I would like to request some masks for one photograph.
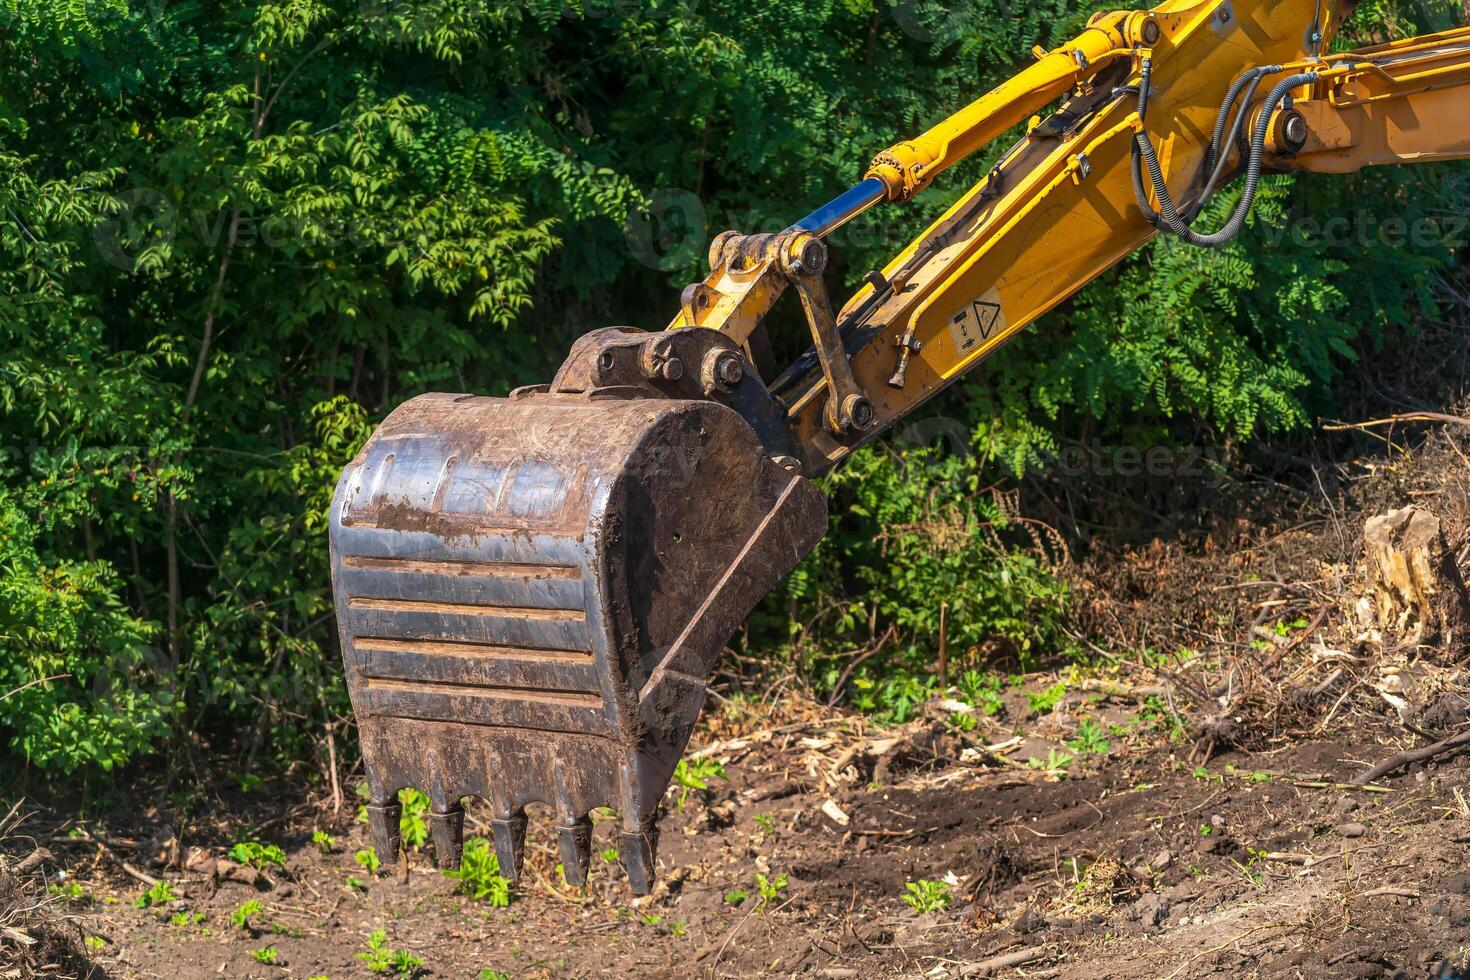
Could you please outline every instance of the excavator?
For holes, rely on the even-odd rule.
[[[1019,332],[1158,234],[1217,248],[1242,230],[1266,172],[1351,172],[1370,165],[1470,158],[1470,27],[1333,54],[1334,40],[1352,5],[1340,0],[1167,0],[1153,9],[1095,13],[1081,33],[921,135],[878,153],[858,184],[777,234],[720,233],[709,247],[709,275],[684,289],[667,328],[606,327],[580,337],[549,384],[520,388],[504,398],[435,392],[410,399],[391,413],[340,477],[330,515],[331,567],[343,658],[369,787],[368,830],[382,862],[399,859],[402,789],[426,793],[435,859],[449,869],[461,860],[467,797],[485,801],[501,874],[521,871],[530,803],[550,809],[565,880],[579,886],[587,878],[595,809],[615,812],[615,845],[633,894],[647,894],[655,883],[659,806],[695,725],[724,644],[764,595],[814,547],[827,530],[826,498],[814,480],[973,369]],[[910,202],[951,167],[1014,130],[1023,132],[976,184],[837,309],[824,282],[830,234],[870,209]],[[782,371],[762,370],[769,313],[787,289],[797,293],[811,345]],[[1240,199],[1217,229],[1201,227],[1202,206],[1232,180],[1242,180]]]

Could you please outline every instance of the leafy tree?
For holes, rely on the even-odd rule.
[[[575,335],[610,322],[660,326],[717,231],[774,229],[856,180],[874,151],[933,122],[1012,72],[1033,44],[1055,45],[1079,31],[1089,10],[1073,0],[1029,4],[796,0],[776,6],[720,0],[520,0],[251,0],[238,4],[0,1],[0,526],[4,526],[0,679],[19,692],[0,702],[0,729],[34,766],[64,771],[115,766],[161,746],[202,743],[250,758],[311,752],[313,733],[344,711],[327,565],[325,514],[334,480],[380,418],[402,399],[432,388],[498,393],[548,376]],[[1425,307],[1429,270],[1457,256],[1440,242],[1384,250],[1354,242],[1324,247],[1275,233],[1284,217],[1358,209],[1383,218],[1414,207],[1450,170],[1318,180],[1273,179],[1249,234],[1223,253],[1194,253],[1160,242],[1032,329],[937,409],[958,420],[966,451],[942,466],[872,450],[837,479],[836,535],[798,576],[767,618],[805,622],[814,608],[874,609],[903,635],[893,655],[922,660],[934,641],[936,594],[949,595],[956,642],[998,644],[1018,656],[1053,644],[1062,597],[1033,560],[1012,553],[1021,527],[983,492],[1008,468],[1042,465],[1060,439],[1084,430],[1119,440],[1157,437],[1184,423],[1228,439],[1303,423],[1343,364]],[[851,284],[903,245],[985,168],[985,158],[963,166],[918,203],[866,216],[838,236],[836,274]],[[1361,16],[1369,33],[1415,30],[1451,10],[1377,0]],[[838,620],[825,637],[847,644],[867,626]],[[791,322],[777,345],[794,354],[804,332]],[[855,568],[901,568],[895,581]]]

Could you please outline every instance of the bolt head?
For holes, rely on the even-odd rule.
[[[854,429],[865,430],[872,425],[874,418],[874,411],[871,401],[863,395],[855,394],[848,397],[843,407],[848,422]]]
[[[1289,111],[1282,121],[1281,136],[1283,141],[1290,149],[1297,150],[1304,146],[1309,135],[1307,125],[1304,118],[1297,111]]]
[[[796,244],[794,251],[790,258],[789,268],[795,275],[817,275],[824,271],[827,261],[827,249],[823,242],[814,236],[804,235]]]
[[[670,357],[662,363],[661,374],[665,380],[674,381],[682,377],[683,373],[683,364],[681,359],[677,357]]]
[[[724,385],[733,387],[743,379],[744,370],[741,356],[733,351],[724,352],[717,360],[715,367],[715,374],[717,381]]]

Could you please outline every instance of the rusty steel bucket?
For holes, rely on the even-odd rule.
[[[705,700],[707,680],[728,638],[763,595],[815,545],[826,528],[826,499],[812,483],[774,460],[741,415],[716,400],[655,398],[630,388],[578,391],[535,390],[509,399],[440,394],[416,397],[391,414],[340,478],[331,515],[332,574],[344,661],[370,789],[369,826],[381,861],[398,860],[401,789],[414,786],[430,798],[432,842],[441,867],[459,865],[466,796],[487,800],[501,873],[513,878],[521,868],[528,803],[545,803],[553,812],[565,878],[580,885],[588,872],[593,808],[612,807],[620,817],[619,849],[633,892],[645,895],[654,881],[658,806]]]

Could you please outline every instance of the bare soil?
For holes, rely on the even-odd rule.
[[[158,911],[132,907],[143,886],[82,849],[68,863],[96,901],[82,908],[86,931],[106,938],[96,977],[366,977],[360,954],[375,929],[424,961],[423,976],[472,977],[487,966],[511,976],[975,976],[995,957],[1026,952],[1027,963],[999,971],[1022,977],[1088,973],[1097,977],[1234,976],[1432,977],[1463,969],[1470,940],[1470,811],[1462,795],[1470,759],[1429,765],[1371,792],[1339,785],[1385,752],[1381,745],[1306,741],[1270,752],[1225,754],[1200,770],[1165,750],[1115,754],[1084,774],[1062,778],[1006,766],[937,762],[880,785],[824,786],[821,763],[831,730],[815,723],[732,750],[726,783],[666,818],[661,852],[665,884],[649,899],[630,901],[616,863],[605,863],[585,895],[556,884],[552,841],[533,836],[527,874],[508,909],[492,909],[463,896],[421,857],[397,872],[366,876],[351,855],[366,844],[348,809],[335,824],[312,803],[261,834],[288,846],[287,872],[252,886],[168,874],[185,897]],[[906,882],[952,880],[950,907],[922,914],[903,903]],[[229,913],[251,898],[264,905],[251,931],[232,926]],[[763,906],[754,877],[760,870],[789,884]],[[309,840],[318,824],[334,830],[338,846],[324,855]],[[260,965],[249,954],[271,945],[279,952],[275,966]],[[206,914],[202,924],[169,924],[180,911]],[[729,896],[739,889],[751,895],[737,906]],[[127,837],[110,849],[126,854]]]

